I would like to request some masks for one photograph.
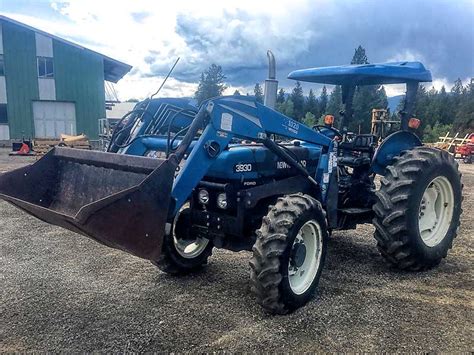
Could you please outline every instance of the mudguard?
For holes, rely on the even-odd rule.
[[[381,175],[385,175],[385,168],[392,163],[394,157],[398,155],[405,150],[409,150],[422,144],[421,140],[414,133],[407,131],[397,131],[388,136],[377,149],[372,160],[371,167],[372,172]]]

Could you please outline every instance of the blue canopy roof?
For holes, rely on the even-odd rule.
[[[428,82],[432,81],[431,72],[425,68],[423,64],[419,62],[393,62],[391,63],[349,65],[314,68],[298,70],[292,72],[288,75],[288,79],[325,84],[340,85],[372,85],[391,84],[406,83],[407,81]]]

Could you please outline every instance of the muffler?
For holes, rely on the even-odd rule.
[[[264,105],[273,109],[275,109],[277,96],[278,86],[278,82],[276,79],[276,69],[275,58],[271,50],[267,50],[267,54],[269,65],[269,70],[268,77],[265,81],[264,94]]]
[[[56,147],[34,164],[0,175],[0,197],[30,214],[44,221],[87,236],[105,245],[125,251],[142,258],[156,260],[160,254],[163,237],[170,207],[171,191],[178,160],[174,154],[167,159],[159,159]]]

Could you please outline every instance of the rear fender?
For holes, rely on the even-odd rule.
[[[371,171],[380,175],[385,175],[385,168],[392,163],[394,157],[400,155],[401,152],[405,150],[409,150],[422,144],[421,140],[413,133],[408,131],[397,131],[388,136],[377,149],[372,161],[371,167]]]

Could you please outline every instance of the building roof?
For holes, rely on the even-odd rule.
[[[288,79],[326,84],[339,85],[369,85],[392,84],[405,83],[410,81],[425,82],[430,82],[432,79],[430,71],[426,69],[422,63],[418,62],[394,62],[392,63],[369,64],[355,65],[346,65],[305,69],[293,71],[288,75]]]
[[[116,83],[126,74],[131,70],[132,66],[84,47],[72,42],[35,28],[2,15],[0,15],[0,21],[8,22],[13,24],[30,30],[50,38],[54,39],[63,43],[91,53],[97,54],[103,58],[104,68],[104,80]]]

